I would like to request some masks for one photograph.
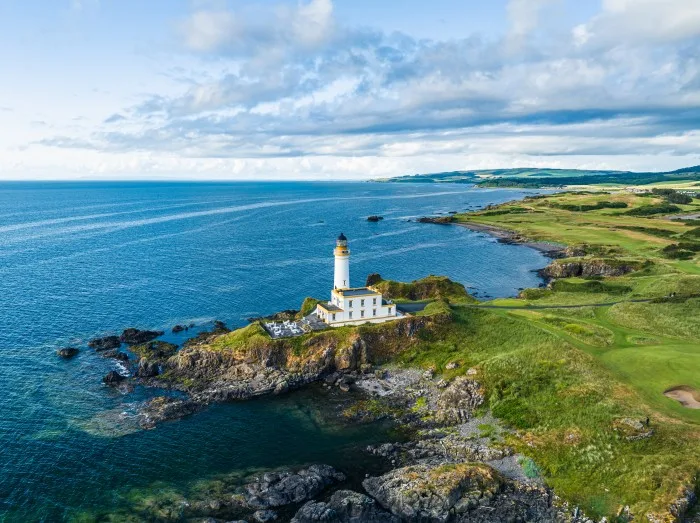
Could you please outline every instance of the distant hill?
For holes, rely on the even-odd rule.
[[[482,187],[514,187],[529,188],[558,187],[568,185],[612,184],[641,185],[668,181],[700,181],[700,165],[669,172],[642,172],[595,170],[521,168],[503,169],[454,171],[428,174],[416,174],[384,179],[378,181],[396,183],[456,183],[475,184]]]

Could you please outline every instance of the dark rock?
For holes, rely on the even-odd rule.
[[[62,348],[57,350],[57,354],[62,358],[67,359],[73,358],[75,356],[79,353],[79,349],[72,347],[65,347],[67,348]]]
[[[122,375],[115,371],[111,371],[103,378],[103,382],[107,385],[112,386],[120,385],[119,384],[126,380],[126,377]]]
[[[204,408],[203,404],[190,400],[185,400],[172,397],[157,397],[148,401],[141,409],[138,415],[139,423],[142,427],[147,429],[154,428],[156,424],[166,421],[178,419],[196,413]]]
[[[125,329],[120,337],[120,341],[130,345],[134,345],[146,343],[164,334],[163,331],[140,330],[135,328]]]
[[[278,517],[277,513],[271,510],[259,510],[254,513],[253,516],[254,521],[261,523],[267,523],[271,522],[276,521]]]
[[[150,378],[158,376],[160,372],[159,364],[155,362],[151,362],[143,357],[139,362],[138,368],[137,369],[136,376],[140,378]]]
[[[366,286],[373,286],[382,281],[382,277],[377,273],[372,273],[367,276],[366,282]]]
[[[108,350],[110,351],[105,351],[100,354],[106,358],[112,358],[124,362],[129,361],[129,356],[125,353],[118,350]]]
[[[246,485],[244,495],[247,504],[256,509],[267,509],[305,501],[315,496],[334,483],[345,479],[344,475],[327,465],[315,465],[295,473],[289,472],[273,472],[264,474],[258,481]]]
[[[172,328],[172,332],[175,333],[179,333],[184,331],[187,330],[187,327],[182,325],[176,325]]]
[[[544,277],[549,278],[588,277],[596,276],[609,277],[622,276],[639,269],[640,265],[639,262],[597,258],[599,259],[590,259],[573,261],[569,259],[555,261],[540,271]]]
[[[224,322],[217,320],[215,320],[213,326],[213,330],[212,332],[216,334],[222,334],[227,333],[232,331],[228,328]]]
[[[352,491],[342,490],[334,493],[328,502],[309,502],[302,506],[293,518],[291,523],[401,523],[399,518],[383,510],[376,501],[365,495]]]
[[[374,215],[370,216],[367,219],[368,222],[378,222],[384,219],[382,216]]]
[[[452,214],[447,216],[431,217],[422,217],[417,220],[418,223],[430,223],[434,224],[447,225],[455,222],[456,220]]]
[[[107,350],[116,349],[121,346],[121,342],[118,336],[107,336],[105,337],[97,338],[93,339],[88,342],[88,346],[93,349],[97,351],[103,351]]]

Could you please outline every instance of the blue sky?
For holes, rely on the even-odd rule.
[[[700,163],[700,3],[686,0],[402,0],[42,0],[6,0],[0,4],[0,178],[19,179],[45,178],[352,179],[446,170],[530,166],[666,170]]]

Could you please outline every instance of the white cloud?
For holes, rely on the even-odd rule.
[[[630,44],[643,45],[655,42],[671,42],[693,38],[700,36],[700,2],[693,0],[603,0],[603,11],[589,22],[574,29],[574,38],[578,44],[592,43],[612,45]]]
[[[306,4],[300,3],[293,15],[293,29],[295,37],[301,44],[313,47],[323,43],[328,37],[332,28],[333,22],[333,5],[331,0],[311,0]]]
[[[700,42],[693,26],[680,19],[685,12],[692,20],[694,9],[680,9],[682,2],[667,0],[659,11],[659,0],[609,0],[595,18],[551,42],[537,38],[541,11],[558,0],[510,0],[510,33],[501,40],[472,37],[448,41],[416,39],[408,35],[343,27],[334,20],[332,0],[288,0],[295,3],[265,11],[230,10],[199,6],[180,27],[188,61],[197,65],[179,69],[176,82],[129,106],[110,107],[94,122],[62,131],[31,129],[30,149],[0,156],[0,169],[5,174],[21,165],[40,173],[51,162],[73,167],[78,174],[97,175],[135,171],[160,175],[304,177],[351,176],[365,177],[434,170],[531,165],[661,170],[699,162],[700,136]],[[635,22],[647,10],[659,18],[661,29]],[[528,52],[509,55],[516,45]]]
[[[203,52],[215,50],[230,40],[234,35],[236,31],[236,21],[234,16],[231,12],[223,10],[212,11],[206,10],[194,12],[184,23],[182,29],[186,46],[193,50]]]
[[[527,37],[537,29],[540,18],[541,12],[544,8],[561,0],[509,0],[507,7],[507,11],[509,24],[508,43],[508,47],[510,51],[516,51],[521,47]]]

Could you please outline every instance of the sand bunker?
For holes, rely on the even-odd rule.
[[[691,387],[682,385],[670,388],[664,392],[664,395],[677,401],[685,407],[692,409],[700,409],[700,392],[699,392]]]

